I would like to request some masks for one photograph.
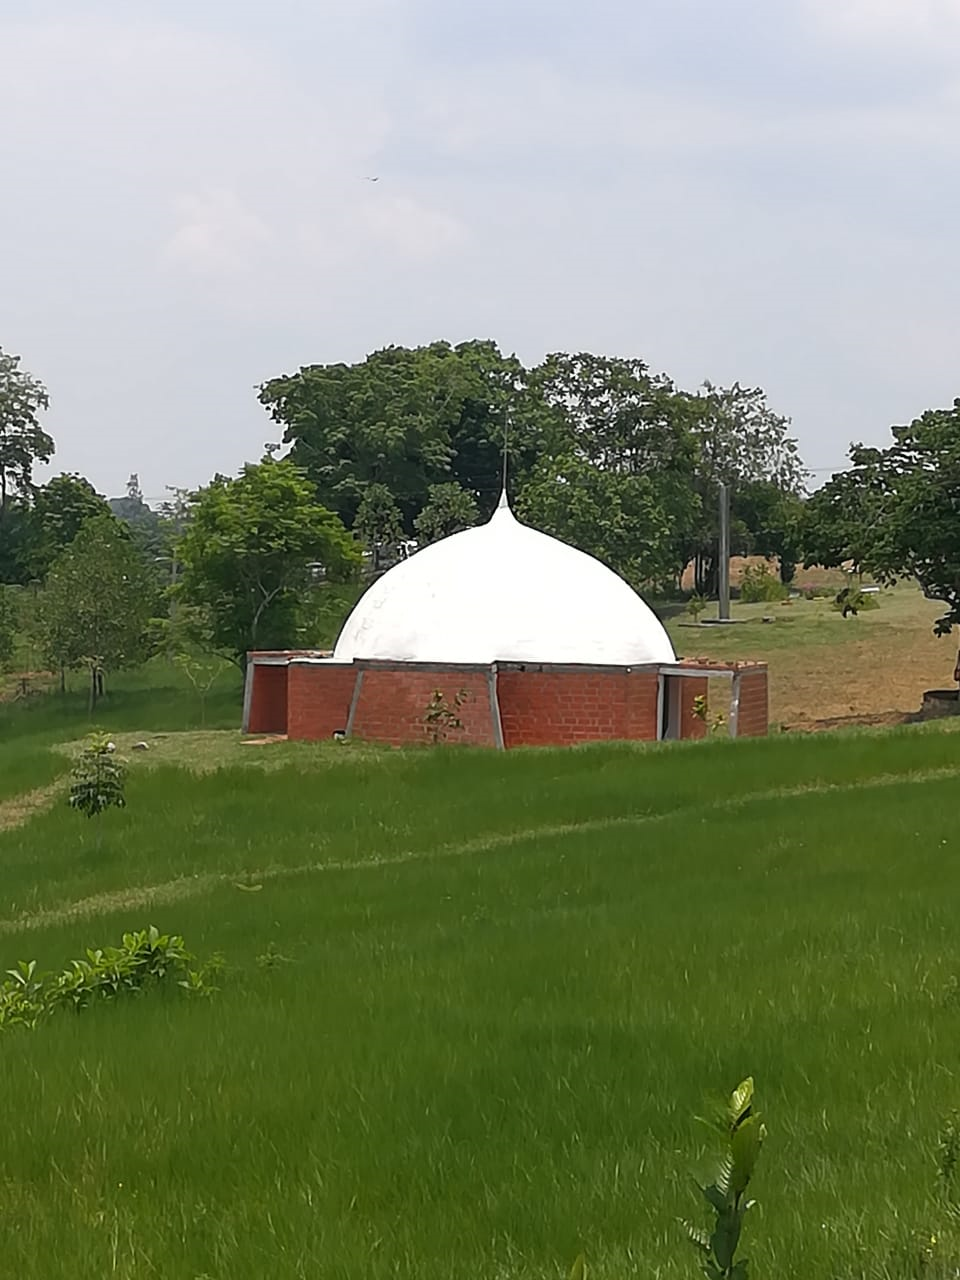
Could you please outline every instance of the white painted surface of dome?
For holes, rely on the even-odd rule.
[[[368,589],[344,624],[333,654],[335,663],[358,659],[486,665],[497,661],[554,664],[597,664],[627,666],[676,661],[672,643],[656,615],[624,580],[595,558],[517,521],[503,498],[491,521],[431,544],[386,572]]]

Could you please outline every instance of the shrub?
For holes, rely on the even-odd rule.
[[[703,595],[696,593],[689,598],[687,605],[687,610],[693,618],[694,622],[698,623],[701,615],[707,607],[707,600]]]
[[[452,703],[448,701],[443,692],[438,689],[433,691],[423,717],[423,722],[428,739],[434,746],[446,742],[452,733],[459,733],[463,731],[464,726],[459,713],[463,705],[469,698],[469,690],[460,689],[454,696]]]
[[[218,954],[199,966],[180,935],[161,934],[152,926],[147,929],[124,934],[120,946],[86,951],[84,958],[71,961],[62,972],[44,975],[37,974],[36,961],[20,961],[15,969],[8,970],[6,980],[0,984],[0,1030],[18,1026],[34,1028],[45,1018],[62,1007],[79,1011],[96,1001],[134,994],[163,985],[174,985],[193,994],[209,995],[217,989],[212,980],[223,970],[223,960]]]
[[[748,1280],[748,1260],[736,1258],[745,1215],[755,1202],[745,1199],[765,1135],[765,1128],[753,1108],[754,1083],[750,1077],[734,1090],[718,1123],[726,1147],[714,1179],[709,1185],[700,1185],[700,1191],[715,1217],[710,1231],[687,1224],[688,1236],[701,1253],[701,1269],[708,1280]]]
[[[855,616],[861,611],[876,610],[879,606],[879,602],[875,593],[865,594],[860,587],[851,585],[843,588],[835,597],[832,607],[835,611],[840,611],[845,619],[849,615]]]
[[[125,793],[126,769],[122,761],[116,757],[114,745],[105,734],[97,733],[92,735],[80,753],[73,767],[69,801],[70,806],[89,818],[98,816],[109,807],[125,807]]]
[[[788,597],[789,590],[771,570],[769,564],[761,563],[746,567],[742,577],[740,589],[740,600],[746,603],[754,603],[779,601]]]

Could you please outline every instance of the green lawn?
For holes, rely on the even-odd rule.
[[[4,1274],[23,1280],[341,1278],[559,1277],[584,1247],[598,1279],[695,1276],[696,1260],[676,1220],[699,1211],[687,1175],[705,1155],[704,1100],[753,1072],[770,1133],[755,1188],[760,1207],[747,1232],[757,1278],[955,1276],[951,1218],[938,1198],[934,1150],[943,1119],[959,1102],[960,1007],[944,997],[959,970],[954,819],[960,738],[947,732],[903,732],[640,749],[620,745],[562,752],[357,751],[350,745],[244,747],[208,735],[169,740],[201,773],[154,758],[133,765],[127,810],[106,815],[101,833],[59,803],[0,836],[0,968],[32,956],[51,967],[147,922],[182,933],[201,955],[221,949],[231,966],[221,992],[207,1002],[156,994],[3,1035],[0,1248]],[[934,1233],[944,1262],[921,1268],[920,1241]]]

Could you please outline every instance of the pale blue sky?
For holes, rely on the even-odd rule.
[[[275,431],[254,399],[257,382],[305,363],[358,359],[377,345],[489,336],[530,363],[552,349],[638,355],[691,388],[701,381],[758,383],[793,424],[810,467],[841,465],[849,439],[884,440],[889,425],[960,395],[957,208],[960,185],[960,0],[593,0],[490,0],[482,5],[433,0],[100,0],[0,0],[1,238],[0,342],[50,385],[57,469],[80,470],[111,495],[137,470],[149,498],[257,457]]]

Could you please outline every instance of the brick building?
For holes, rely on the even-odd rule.
[[[565,745],[598,740],[652,740],[702,737],[708,730],[697,699],[711,699],[711,714],[722,713],[731,736],[755,736],[767,733],[767,671],[764,664],[679,660],[660,620],[629,585],[596,559],[518,522],[503,498],[491,521],[427,547],[391,569],[370,587],[346,622],[331,656],[313,651],[258,652],[249,654],[244,706],[244,731],[313,741],[339,735],[396,745],[427,740],[426,711],[437,690],[463,725],[450,736],[459,741],[501,748],[528,745]],[[720,681],[724,687],[723,706],[715,706]]]

